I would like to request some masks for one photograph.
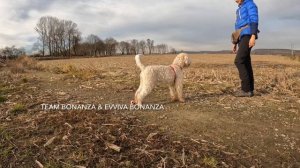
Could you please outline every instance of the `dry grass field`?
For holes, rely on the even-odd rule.
[[[134,167],[252,167],[300,167],[300,62],[279,56],[266,56],[256,55],[252,57],[255,80],[255,96],[251,98],[236,98],[232,94],[239,86],[238,72],[233,63],[235,55],[190,55],[192,62],[191,67],[185,70],[184,92],[186,99],[186,103],[171,102],[167,85],[158,86],[145,100],[145,104],[160,104],[165,109],[157,110],[137,110],[103,109],[71,110],[43,108],[42,104],[64,104],[83,105],[92,104],[99,105],[112,104],[128,105],[139,85],[139,70],[135,64],[133,56],[74,59],[41,61],[39,62],[26,58],[18,60],[0,68],[0,167]],[[154,55],[141,57],[142,63],[146,65],[155,64],[170,64],[176,55]]]

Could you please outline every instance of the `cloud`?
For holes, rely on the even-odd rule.
[[[90,34],[95,34],[104,39],[108,37],[113,37],[118,40],[143,39],[149,38],[154,39],[156,43],[166,43],[171,46],[181,50],[217,50],[230,49],[230,34],[234,27],[235,11],[237,7],[234,1],[206,0],[201,1],[195,0],[175,0],[171,1],[151,0],[54,0],[18,0],[12,1],[6,0],[2,0],[0,7],[0,25],[0,47],[9,45],[26,46],[28,50],[38,35],[33,29],[41,16],[54,16],[62,19],[71,20],[77,24],[84,37]],[[300,48],[299,36],[300,16],[298,10],[300,7],[298,0],[288,0],[284,1],[276,0],[267,0],[261,1],[255,0],[259,8],[260,19],[260,23],[259,27],[261,31],[258,42],[257,48],[288,48],[292,42],[296,48]]]

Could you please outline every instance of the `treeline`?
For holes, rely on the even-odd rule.
[[[47,16],[45,17],[41,17],[38,22],[35,28],[36,32],[39,34],[38,41],[38,42],[34,44],[33,50],[38,50],[43,56],[47,55],[56,56],[61,56],[59,55],[66,56],[70,56],[73,54],[77,55],[78,45],[79,47],[79,42],[81,39],[81,34],[78,28],[77,29],[77,24],[71,21],[67,20],[61,20],[55,17]]]
[[[2,59],[6,59],[15,58],[22,55],[23,55],[27,54],[25,53],[25,49],[23,48],[17,48],[14,46],[10,46],[12,47],[5,47],[1,49],[0,50],[0,58]]]
[[[154,40],[149,39],[145,40],[140,40],[134,39],[126,41],[121,41],[119,42],[113,38],[107,38],[103,40],[99,37],[97,35],[91,34],[84,38],[82,36],[77,26],[77,24],[72,21],[68,20],[61,20],[55,17],[50,16],[40,17],[35,29],[39,36],[37,41],[34,45],[33,50],[38,51],[37,55],[46,56],[44,55],[55,56],[100,56],[123,55],[127,55],[140,53],[147,54],[160,53],[158,54],[172,53],[176,52],[174,48],[169,48],[167,44],[161,44],[155,45]]]

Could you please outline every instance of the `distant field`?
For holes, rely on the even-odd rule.
[[[256,55],[252,57],[255,80],[255,96],[251,98],[237,98],[231,95],[240,85],[233,55],[190,55],[192,66],[185,70],[184,92],[186,99],[186,103],[170,102],[167,85],[158,86],[145,100],[145,104],[162,104],[165,109],[160,111],[98,110],[43,110],[40,104],[129,104],[139,84],[139,76],[140,70],[136,67],[133,56],[126,56],[40,61],[22,65],[22,73],[18,73],[17,63],[1,68],[0,75],[1,82],[0,87],[0,167],[37,167],[39,162],[46,167],[71,167],[75,166],[96,167],[241,167],[300,167],[300,62],[279,56],[266,56]],[[141,58],[144,65],[157,64],[170,65],[176,55],[146,55]]]

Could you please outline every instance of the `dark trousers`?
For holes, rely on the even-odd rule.
[[[246,92],[253,91],[254,89],[254,80],[252,67],[251,62],[251,58],[250,54],[251,52],[251,48],[249,48],[249,43],[251,36],[243,36],[240,41],[238,45],[238,49],[237,54],[235,60],[235,64],[239,72],[239,76],[241,81],[241,89]]]

